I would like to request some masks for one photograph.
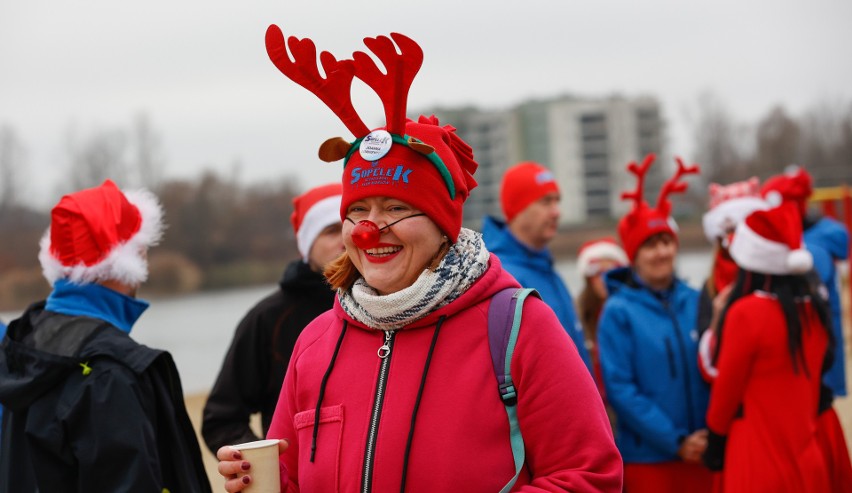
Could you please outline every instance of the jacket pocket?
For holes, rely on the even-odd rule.
[[[319,424],[316,431],[315,456],[311,463],[311,447],[314,440],[314,427],[316,416],[316,409],[297,413],[294,417],[294,427],[297,434],[299,447],[298,452],[298,473],[297,478],[293,478],[299,485],[301,491],[324,491],[333,492],[340,491],[339,476],[342,441],[343,415],[343,405],[320,407]]]
[[[671,342],[667,337],[664,341],[665,343],[668,363],[669,365],[670,374],[673,379],[677,378],[677,374],[674,353]]]

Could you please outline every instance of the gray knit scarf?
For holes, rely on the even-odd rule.
[[[411,286],[397,292],[386,295],[381,295],[366,283],[363,277],[359,278],[349,291],[339,290],[339,301],[344,311],[355,320],[369,327],[379,330],[396,330],[413,322],[456,299],[468,289],[487,269],[489,253],[485,247],[481,234],[462,227],[457,242],[449,250],[435,271],[425,269]]]

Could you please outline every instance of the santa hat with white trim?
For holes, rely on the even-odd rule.
[[[804,248],[802,224],[796,204],[788,201],[773,209],[755,211],[737,226],[729,250],[730,255],[742,269],[763,274],[782,275],[805,274],[813,265],[813,256]]]
[[[705,235],[712,244],[719,238],[723,238],[739,224],[746,216],[755,211],[769,208],[768,204],[761,197],[758,177],[753,177],[747,180],[724,185],[713,183],[709,184],[709,210],[702,216],[702,222]]]
[[[310,250],[315,240],[325,228],[333,224],[341,224],[340,211],[343,189],[341,183],[334,183],[313,188],[293,199],[294,210],[291,216],[291,223],[296,234],[298,250],[304,262],[308,263]]]
[[[52,286],[56,280],[66,279],[78,285],[111,280],[136,287],[147,279],[148,269],[146,252],[147,248],[157,244],[163,233],[162,209],[157,198],[147,190],[122,192],[110,179],[99,186],[65,195],[51,211],[51,223],[40,243],[39,258],[45,277]]]
[[[585,277],[593,277],[597,275],[601,272],[601,261],[611,261],[620,266],[624,266],[629,265],[629,260],[623,249],[618,245],[614,238],[605,238],[592,240],[583,244],[579,249],[577,264],[579,272]]]

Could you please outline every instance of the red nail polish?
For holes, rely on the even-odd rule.
[[[237,451],[236,450],[233,454],[233,459],[236,460],[240,460],[243,458],[241,452]]]
[[[251,480],[250,478],[251,477],[247,475],[242,477],[242,482],[245,484],[249,484]]]
[[[250,463],[246,461],[245,461],[241,463],[241,469],[244,470],[248,470],[250,467]]]

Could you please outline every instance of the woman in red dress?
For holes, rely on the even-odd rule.
[[[813,266],[811,254],[803,249],[801,223],[793,206],[786,204],[774,209],[755,212],[738,225],[729,252],[741,269],[721,321],[716,365],[719,373],[712,388],[707,417],[709,433],[705,462],[711,469],[722,470],[723,492],[820,492],[829,490],[827,467],[815,433],[819,399],[821,372],[832,341],[826,303],[812,289],[804,274]]]

